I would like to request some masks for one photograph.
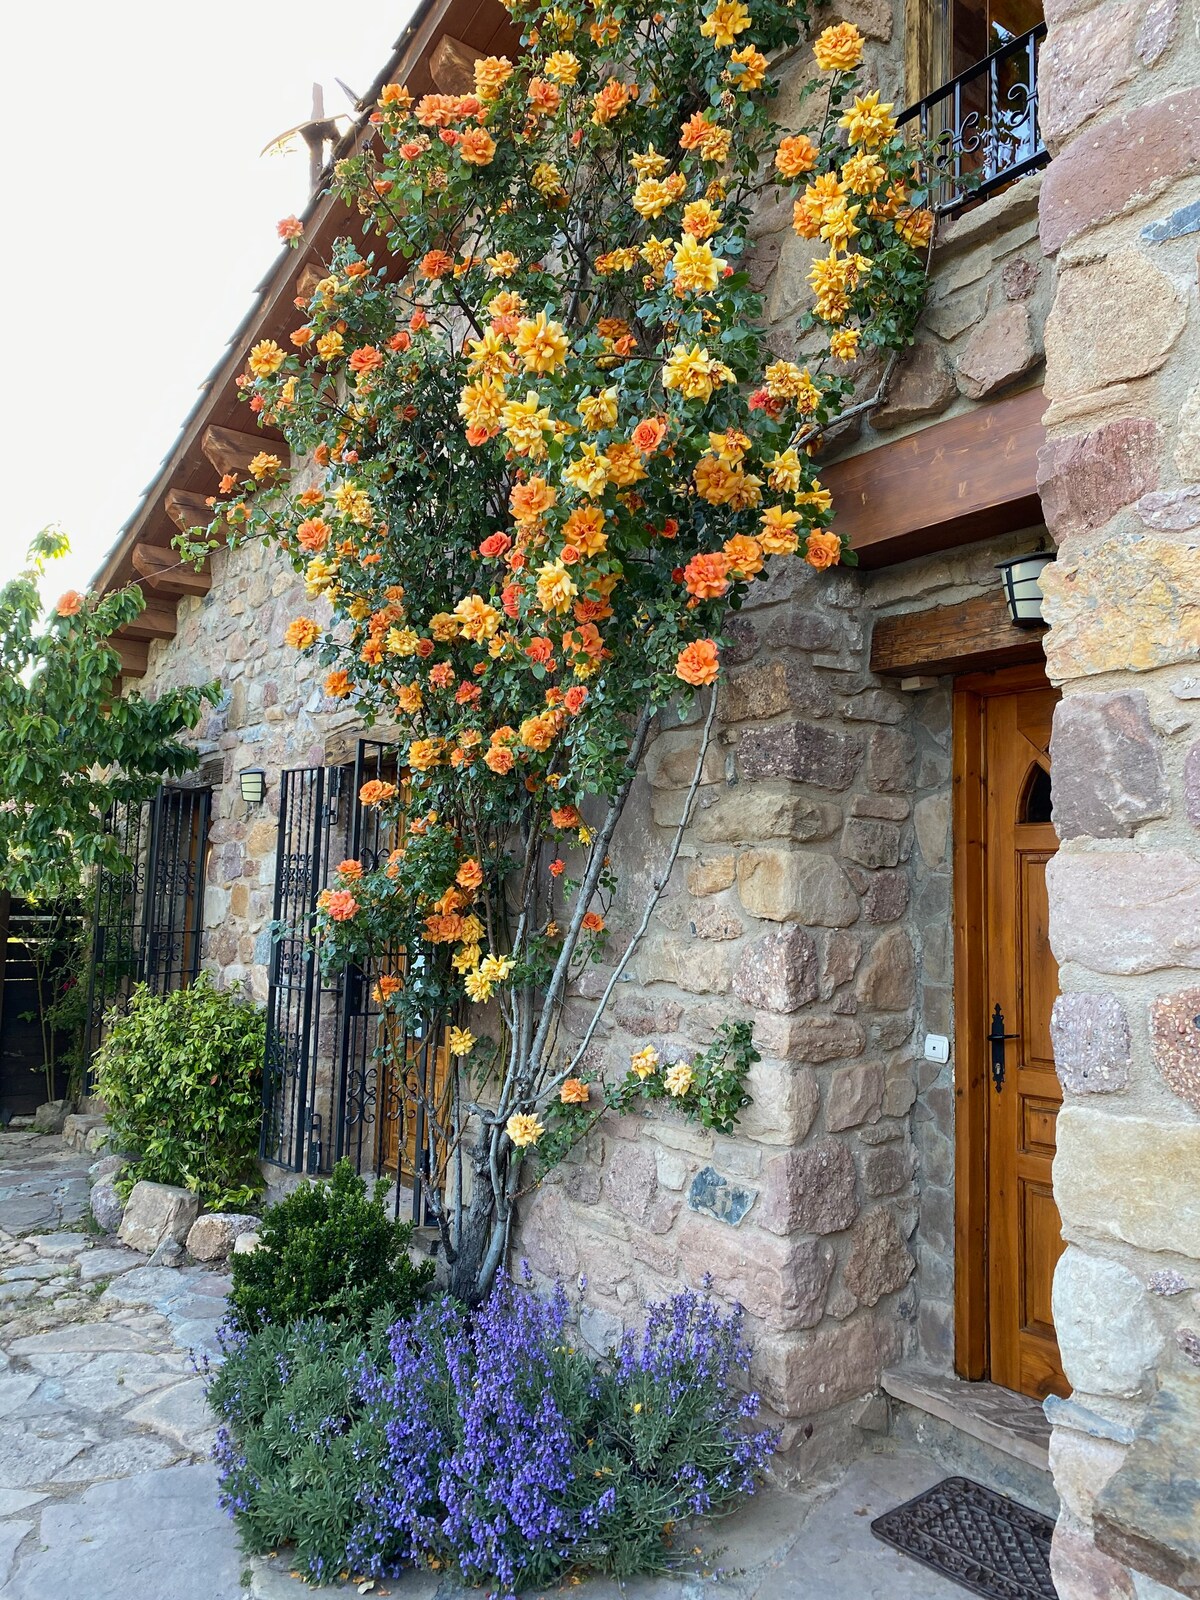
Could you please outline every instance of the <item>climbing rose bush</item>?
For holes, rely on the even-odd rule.
[[[444,1299],[396,1323],[385,1338],[377,1329],[352,1341],[313,1321],[226,1338],[225,1362],[210,1375],[209,1398],[221,1421],[216,1450],[223,1504],[237,1522],[248,1548],[259,1552],[292,1542],[291,1560],[317,1582],[346,1573],[391,1577],[411,1566],[431,1568],[503,1594],[555,1584],[569,1573],[602,1572],[622,1577],[669,1570],[687,1559],[674,1545],[677,1524],[728,1509],[755,1489],[777,1441],[773,1432],[752,1427],[759,1399],[738,1386],[749,1364],[740,1311],[726,1312],[690,1289],[649,1307],[644,1332],[627,1334],[603,1362],[576,1345],[564,1291],[540,1298],[502,1276],[472,1317]]]
[[[276,542],[303,573],[312,606],[287,627],[288,642],[320,664],[326,693],[400,728],[397,781],[371,780],[360,797],[393,828],[394,848],[377,861],[346,860],[322,899],[319,929],[329,961],[367,964],[390,1019],[383,1049],[403,1056],[403,1031],[451,1023],[452,1086],[440,1101],[424,1096],[436,1214],[452,1287],[469,1302],[485,1291],[508,1246],[520,1161],[580,1065],[557,1036],[563,999],[582,964],[604,958],[613,880],[609,848],[656,713],[701,694],[712,709],[727,618],[781,562],[823,570],[851,560],[809,451],[853,403],[858,360],[909,343],[921,307],[932,222],[919,160],[877,92],[858,92],[862,36],[842,23],[817,38],[809,130],[785,132],[774,122],[772,65],[803,46],[804,6],[775,0],[611,5],[514,3],[521,54],[478,61],[473,93],[413,95],[390,84],[373,113],[375,142],[337,169],[337,187],[364,220],[365,242],[340,239],[285,344],[263,339],[249,351],[242,392],[253,412],[283,432],[298,471],[267,441],[242,482],[222,479],[218,531]],[[794,231],[811,246],[810,302],[771,348],[745,262],[753,208],[773,189],[794,196]],[[440,1198],[448,1162],[473,1167],[467,1210]]]

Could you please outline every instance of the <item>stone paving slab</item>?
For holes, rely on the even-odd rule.
[[[212,1348],[230,1279],[201,1267],[148,1267],[143,1257],[73,1229],[88,1158],[65,1149],[58,1138],[0,1132],[0,1274],[39,1263],[53,1265],[53,1273],[13,1277],[0,1287],[32,1286],[37,1293],[0,1309],[0,1595],[13,1600],[313,1600],[315,1592],[290,1575],[285,1553],[273,1560],[249,1559],[240,1554],[234,1528],[216,1504],[216,1472],[207,1456],[214,1429],[187,1352]],[[702,1530],[696,1544],[718,1576],[685,1573],[619,1585],[602,1581],[562,1585],[555,1600],[962,1600],[962,1592],[871,1538],[869,1520],[947,1474],[921,1454],[894,1451],[860,1459],[835,1488],[801,1494],[763,1492],[733,1518]],[[374,1586],[371,1600],[461,1600],[464,1590],[435,1574],[411,1573]],[[358,1589],[344,1583],[322,1593],[349,1595]]]

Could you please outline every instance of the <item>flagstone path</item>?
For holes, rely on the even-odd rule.
[[[92,1231],[86,1171],[96,1157],[69,1152],[58,1137],[0,1131],[0,1594],[7,1600],[300,1600],[311,1593],[278,1561],[249,1560],[240,1553],[232,1524],[216,1505],[216,1475],[208,1456],[214,1430],[190,1353],[213,1350],[229,1279],[204,1267],[160,1267]],[[927,1458],[901,1451],[862,1458],[832,1492],[811,1496],[765,1493],[705,1537],[728,1576],[721,1581],[691,1577],[565,1587],[561,1594],[588,1600],[933,1600],[962,1600],[963,1592],[876,1542],[868,1531],[871,1518],[947,1475]],[[370,1589],[398,1600],[447,1600],[464,1592],[432,1575],[414,1574]]]

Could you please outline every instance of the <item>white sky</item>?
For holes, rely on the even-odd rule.
[[[0,432],[7,456],[4,523],[0,526],[0,584],[20,569],[29,539],[46,523],[62,524],[73,551],[47,578],[48,599],[69,587],[84,588],[161,461],[279,247],[274,222],[304,206],[308,187],[308,152],[259,158],[264,144],[308,116],[313,81],[324,83],[326,112],[350,110],[335,77],[361,95],[388,60],[414,0],[348,5],[321,0],[205,0],[189,7],[166,0],[35,0],[6,6],[1,30],[7,158],[0,266],[4,372],[0,392]]]

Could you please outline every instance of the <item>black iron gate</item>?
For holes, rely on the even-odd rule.
[[[88,987],[88,1059],[102,1041],[108,1014],[124,1005],[134,985],[142,981],[159,994],[189,985],[199,973],[205,874],[211,804],[210,788],[162,788],[151,801],[117,803],[106,818],[106,828],[119,846],[124,862],[118,869],[102,868],[97,872],[93,898]]]
[[[427,1220],[423,1181],[430,1168],[428,1131],[415,1087],[428,1092],[447,1075],[441,1028],[429,1028],[412,1037],[393,1030],[388,1038],[377,983],[386,970],[403,971],[404,953],[323,976],[311,936],[318,895],[343,857],[357,859],[368,873],[378,868],[399,841],[398,829],[358,801],[362,785],[370,780],[399,781],[395,749],[377,741],[361,740],[353,763],[322,769],[298,769],[283,774],[275,902],[275,944],[270,974],[263,1159],[295,1171],[324,1172],[344,1156],[364,1175],[396,1180],[395,1207],[410,1204],[414,1220]]]

